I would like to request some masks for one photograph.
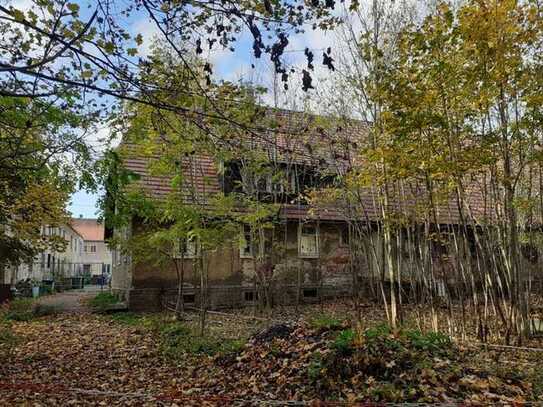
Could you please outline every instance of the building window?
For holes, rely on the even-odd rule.
[[[527,243],[525,244],[521,244],[520,248],[523,256],[529,263],[533,264],[537,264],[539,259],[539,254],[538,249],[535,245]]]
[[[96,253],[96,245],[91,245],[90,248],[90,252],[92,253]]]
[[[254,291],[245,291],[244,294],[244,301],[246,302],[250,302],[252,303],[257,301],[258,299],[258,292]]]
[[[183,300],[184,304],[194,304],[195,302],[195,294],[184,294],[183,296]]]
[[[348,247],[349,245],[349,229],[348,225],[344,225],[346,226],[340,226],[339,231],[339,245],[342,247]]]
[[[432,257],[436,259],[444,260],[447,259],[449,253],[449,249],[448,242],[442,238],[434,240],[431,240],[430,244]]]
[[[244,224],[243,229],[243,239],[240,243],[240,258],[252,258],[253,256],[252,243],[252,237],[251,230],[250,226]]]
[[[299,257],[306,257],[313,258],[318,257],[319,253],[318,240],[318,231],[316,227],[312,225],[301,225],[299,229]]]
[[[318,294],[317,289],[315,288],[307,288],[303,290],[303,297],[306,298],[317,298]]]
[[[196,238],[189,239],[180,239],[178,243],[174,247],[175,253],[174,258],[180,258],[189,259],[197,257],[198,253],[198,246]]]

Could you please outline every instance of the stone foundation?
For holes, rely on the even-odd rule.
[[[316,303],[321,299],[325,300],[337,298],[351,297],[351,286],[302,286],[299,294],[296,286],[287,285],[285,286],[275,286],[271,291],[270,302],[274,305],[291,305],[296,303],[298,296],[301,303]],[[265,304],[265,295],[262,289],[257,289],[253,286],[214,286],[207,289],[207,308],[211,310],[231,309],[254,305],[260,303]],[[138,289],[122,290],[118,289],[112,291],[126,301],[130,310],[138,312],[145,311],[149,312],[162,310],[165,303],[175,304],[177,293],[177,288],[144,288]],[[201,295],[198,287],[186,287],[183,291],[185,305],[199,308],[201,303]]]

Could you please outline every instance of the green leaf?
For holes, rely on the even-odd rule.
[[[25,20],[25,16],[23,12],[22,11],[18,9],[12,8],[11,11],[13,17],[16,21],[20,22],[24,20]]]
[[[104,46],[104,49],[107,53],[112,54],[115,50],[115,44],[114,46],[113,42],[109,41],[110,42],[106,42]]]
[[[80,10],[80,6],[78,4],[74,3],[69,3],[68,2],[67,7],[72,13],[77,14],[78,14],[79,10]]]

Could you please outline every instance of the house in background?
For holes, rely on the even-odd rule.
[[[69,224],[58,226],[52,226],[46,225],[41,227],[41,233],[45,236],[58,236],[66,240],[66,246],[64,251],[54,251],[49,249],[40,253],[34,258],[32,262],[22,264],[17,267],[12,267],[6,275],[6,284],[14,285],[18,282],[24,280],[34,280],[39,282],[46,281],[60,281],[65,278],[75,277],[81,274],[82,270],[81,261],[81,257],[83,253],[83,237]]]
[[[81,260],[84,275],[89,276],[96,281],[101,275],[109,276],[111,272],[112,256],[111,252],[104,239],[104,225],[96,219],[84,218],[73,218],[71,222],[73,227],[84,239]]]

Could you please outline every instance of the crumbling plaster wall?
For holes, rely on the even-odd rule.
[[[323,279],[322,284],[348,283],[349,277],[347,269],[349,256],[348,247],[340,242],[340,233],[341,224],[320,223],[319,228],[319,258],[301,258],[298,254],[298,222],[289,222],[287,226],[287,239],[284,238],[285,228],[280,226],[273,232],[275,244],[271,258],[274,265],[271,280],[277,284],[297,284],[300,274],[302,285],[316,285],[320,283],[320,274]],[[230,285],[253,286],[256,277],[255,268],[258,268],[258,262],[252,258],[241,258],[238,240],[209,253],[204,258],[204,266],[208,271],[208,285]],[[177,280],[175,266],[172,261],[171,266],[159,267],[149,264],[136,264],[133,279],[133,288],[160,287],[169,287],[177,285]],[[200,276],[197,265],[199,258],[184,259],[182,267],[179,260],[179,268],[184,267],[186,284],[200,285]]]

